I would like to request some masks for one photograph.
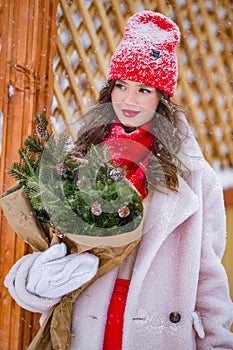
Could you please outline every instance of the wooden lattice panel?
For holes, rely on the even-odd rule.
[[[218,1],[214,0],[208,1],[185,1],[185,6],[175,7],[175,20],[181,29],[182,35],[182,40],[179,52],[180,64],[180,75],[178,92],[178,96],[180,100],[188,105],[191,112],[192,121],[197,131],[198,139],[209,162],[216,167],[220,167],[225,168],[233,166],[233,140],[232,79],[233,75],[232,54],[233,49],[232,45],[233,33],[232,23],[233,17],[233,8],[229,1]]]
[[[188,106],[191,114],[191,120],[196,131],[198,140],[208,161],[215,167],[227,168],[233,166],[233,106],[232,88],[233,66],[232,54],[233,28],[233,6],[229,0],[198,0],[154,1],[146,0],[138,1],[126,0],[122,1],[110,0],[99,1],[95,0],[77,0],[71,1],[61,0],[57,11],[58,31],[57,54],[55,59],[54,68],[56,78],[55,85],[55,93],[52,113],[55,126],[61,123],[61,119],[65,123],[76,112],[95,102],[98,96],[98,92],[106,79],[109,61],[112,54],[123,34],[126,21],[135,11],[149,10],[158,11],[172,18],[179,26],[181,30],[182,40],[177,52],[179,61],[179,78],[176,96],[176,101]]]

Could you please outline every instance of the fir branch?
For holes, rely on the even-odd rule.
[[[18,152],[25,165],[26,168],[28,169],[29,173],[33,174],[34,173],[34,169],[33,164],[30,159],[31,158],[28,158],[26,149],[24,148],[22,148],[18,150]]]
[[[38,139],[33,136],[30,135],[25,141],[24,144],[26,148],[30,153],[41,154],[43,152],[44,148],[44,146],[42,142]]]
[[[25,168],[18,163],[16,162],[14,162],[12,166],[9,170],[9,175],[13,177],[18,180],[27,180],[28,175],[26,171],[25,172]]]

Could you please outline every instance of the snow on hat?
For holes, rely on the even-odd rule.
[[[172,97],[175,92],[178,74],[178,64],[175,49],[180,40],[180,31],[176,24],[170,19],[159,13],[147,11],[135,14],[129,18],[126,24],[124,36],[113,54],[110,64],[108,80],[127,80],[139,82],[156,88],[163,91]]]

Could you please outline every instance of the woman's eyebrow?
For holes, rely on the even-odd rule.
[[[146,88],[155,89],[155,88],[149,85],[142,83],[136,83],[138,84],[134,84],[141,88]],[[115,81],[123,84],[128,85],[128,84],[129,83],[124,80],[118,79]]]
[[[146,84],[137,84],[141,87],[154,89],[155,88],[151,86]]]
[[[118,79],[115,81],[118,82],[122,83],[127,84],[124,80]]]

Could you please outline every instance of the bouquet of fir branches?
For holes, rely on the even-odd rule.
[[[64,134],[59,137],[47,130],[48,122],[45,114],[37,114],[36,118],[37,122],[35,135],[28,136],[19,152],[21,160],[12,165],[9,174],[17,180],[16,185],[3,194],[0,200],[0,204],[11,226],[34,250],[43,251],[55,242],[65,241],[70,253],[87,251],[99,257],[99,269],[94,279],[62,299],[60,303],[53,309],[29,349],[53,349],[56,342],[61,340],[61,348],[65,350],[68,346],[70,334],[71,310],[70,306],[81,292],[91,283],[100,276],[121,263],[140,240],[142,229],[143,210],[142,199],[139,193],[125,177],[125,170],[112,162],[106,146],[92,145],[83,159],[72,156],[74,144],[69,135]],[[61,324],[57,322],[65,311],[67,323],[65,335],[59,338]]]

